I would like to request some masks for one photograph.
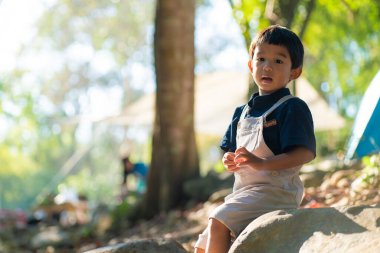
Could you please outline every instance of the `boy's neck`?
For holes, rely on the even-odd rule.
[[[261,90],[259,88],[258,94],[259,92],[259,96],[263,96],[272,94],[278,92],[280,90],[287,88],[287,86],[285,86],[276,90],[271,91],[267,91]]]
[[[259,90],[259,94],[260,96],[269,95],[277,91],[267,92]]]

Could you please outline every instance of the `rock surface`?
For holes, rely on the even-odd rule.
[[[371,253],[380,252],[380,205],[375,206],[358,206],[330,208],[301,209],[285,211],[275,211],[264,215],[251,222],[235,241],[231,247],[229,253],[240,253],[263,252],[267,253],[276,252],[284,252],[288,253],[297,252],[302,252],[306,253],[315,252],[321,253],[325,252],[364,253]]]
[[[104,247],[89,251],[84,253],[186,253],[186,251],[179,243],[174,240],[168,239],[140,239],[138,240],[133,240],[125,243],[121,243],[114,245]]]

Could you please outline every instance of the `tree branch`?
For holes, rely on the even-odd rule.
[[[232,0],[228,0],[228,2],[229,2],[232,9],[236,8],[235,7]]]
[[[299,34],[301,41],[303,37],[309,22],[313,11],[315,8],[316,4],[316,0],[310,0],[306,8],[307,14],[301,28],[301,29]]]
[[[277,24],[279,20],[279,18],[274,12],[274,8],[275,0],[268,0],[265,7],[264,15],[269,21],[271,25]]]

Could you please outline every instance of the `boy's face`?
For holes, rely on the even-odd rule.
[[[302,71],[302,67],[291,69],[292,64],[291,60],[290,55],[286,47],[278,45],[264,43],[255,47],[255,51],[254,49],[253,57],[248,63],[249,68],[255,82],[258,86],[260,95],[269,94],[274,92],[282,88],[286,87],[289,81],[298,78]]]

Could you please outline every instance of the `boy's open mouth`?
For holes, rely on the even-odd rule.
[[[272,81],[272,78],[270,77],[262,77],[262,80],[265,81]]]

